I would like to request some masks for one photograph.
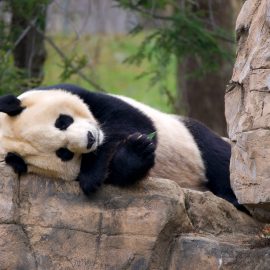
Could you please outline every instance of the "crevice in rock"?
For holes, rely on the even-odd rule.
[[[255,71],[259,70],[257,71],[264,70],[270,70],[270,66],[266,65],[267,66],[262,66],[257,68],[253,68],[251,65],[251,71]]]
[[[100,250],[101,240],[102,234],[102,230],[103,214],[101,213],[99,214],[98,229],[98,234],[96,238],[96,239],[95,256],[93,264],[93,268],[95,266],[98,259],[98,257]]]
[[[243,86],[244,85],[240,83],[235,81],[230,81],[228,85],[226,86],[225,93],[226,94],[231,92],[238,86],[242,88]]]
[[[189,210],[190,209],[190,205],[189,201],[190,199],[188,193],[184,193],[184,201],[185,211],[189,221],[193,229],[196,231],[196,227],[193,221],[192,216]]]
[[[38,269],[38,264],[36,255],[33,247],[32,246],[30,238],[27,231],[23,225],[19,224],[22,229],[23,232],[27,240],[27,243],[26,244],[30,251],[34,259],[35,267],[35,269]]]
[[[261,110],[261,115],[260,113],[261,118],[263,116],[264,106],[265,108],[265,103],[266,102],[262,101]]]
[[[0,225],[19,225],[19,226],[21,225],[15,222],[8,222],[4,221],[6,222],[0,222]]]
[[[162,270],[160,269],[166,270],[168,269],[174,245],[177,235],[178,228],[177,224],[174,224],[174,221],[170,220],[165,224],[163,228],[160,232],[155,243],[149,263],[148,269],[154,270],[157,269]]]
[[[130,257],[126,263],[126,265],[125,263],[121,269],[122,270],[128,270],[134,261],[135,259],[135,255],[131,257]]]
[[[243,133],[250,133],[256,131],[264,130],[266,131],[270,131],[270,127],[255,127],[257,128],[252,128],[248,130],[245,129],[240,132],[237,132],[236,135],[239,135]]]
[[[140,237],[149,238],[151,239],[155,237],[155,235],[151,235],[126,233],[110,233],[110,234],[102,232],[100,235],[94,232],[89,231],[85,230],[77,229],[72,228],[63,226],[52,226],[54,225],[46,226],[34,224],[23,224],[22,226],[28,227],[32,228],[37,227],[45,229],[46,229],[65,230],[70,231],[78,232],[87,234],[99,237],[100,240],[102,236],[102,235],[111,236],[121,236]],[[16,224],[15,222],[15,225],[22,225],[20,224]]]
[[[245,43],[246,39],[247,39],[249,30],[249,26],[244,26],[242,25],[241,27],[237,29],[236,34],[236,41],[240,43],[241,45],[241,43]],[[242,39],[241,41],[239,40]]]
[[[262,88],[258,90],[259,89],[254,89],[248,91],[250,92],[256,92],[268,94],[270,93],[269,88],[266,86]]]
[[[68,227],[62,226],[52,226],[54,225],[46,226],[38,224],[24,224],[21,226],[25,226],[33,228],[33,227],[37,227],[45,229],[49,229],[64,230],[73,231],[77,232],[86,233],[91,235],[95,235],[97,234],[86,230],[76,229]],[[19,225],[21,225],[20,223]]]
[[[244,111],[245,103],[245,91],[243,83],[241,84],[239,83],[241,93],[241,97],[240,110],[243,111]]]
[[[258,240],[253,240],[250,244],[250,249],[258,249],[270,247],[270,237],[269,239],[265,238],[265,239],[262,238]]]

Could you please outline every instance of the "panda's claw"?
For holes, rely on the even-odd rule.
[[[151,143],[147,145],[148,146],[144,148],[143,151],[143,155],[146,156],[150,154],[155,152],[155,148],[156,148],[154,144],[152,143]]]
[[[148,153],[151,152],[155,151],[155,146],[152,141],[152,140],[147,137],[147,135],[139,133],[134,133],[128,137],[126,142],[127,146],[128,147],[132,149],[132,151],[134,151],[138,153],[143,155]]]

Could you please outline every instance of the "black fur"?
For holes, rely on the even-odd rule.
[[[91,112],[100,124],[104,133],[106,134],[105,141],[96,151],[87,154],[83,154],[82,159],[80,173],[78,177],[79,182],[82,189],[87,195],[96,190],[105,182],[120,186],[129,186],[142,179],[154,165],[155,153],[154,155],[157,142],[156,136],[151,140],[146,136],[156,131],[152,121],[141,112],[123,101],[112,96],[100,93],[93,93],[76,86],[67,84],[61,84],[48,87],[41,87],[40,90],[49,90],[62,89],[77,95],[88,105]]]
[[[109,167],[110,172],[110,176],[107,182],[122,186],[128,185],[130,181],[131,182],[135,182],[143,178],[150,168],[154,166],[154,158],[155,146],[152,142],[147,136],[140,133],[135,133],[127,138],[127,139],[120,143],[113,157]],[[129,182],[126,182],[126,179],[129,179]]]
[[[6,164],[7,164],[12,167],[15,173],[19,174],[26,173],[27,171],[27,166],[24,160],[17,154],[9,152],[6,156],[5,159]]]
[[[2,112],[6,113],[10,116],[15,116],[19,114],[23,111],[24,108],[21,106],[21,102],[18,98],[13,95],[7,95],[0,97],[0,112]]]
[[[61,130],[66,130],[74,121],[72,117],[68,115],[62,114],[60,114],[55,123],[55,127]]]
[[[235,207],[243,211],[248,212],[243,206],[239,204],[235,195],[231,187],[230,180],[230,174],[229,169],[231,153],[231,145],[218,136],[203,124],[193,119],[187,118],[183,121],[191,133],[199,148],[203,159],[206,170],[206,176],[208,180],[207,187],[216,195],[223,198],[228,201],[235,205]]]
[[[60,148],[56,151],[56,155],[63,161],[69,161],[73,159],[74,155],[75,154],[66,148]]]

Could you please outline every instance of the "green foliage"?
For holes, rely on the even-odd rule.
[[[28,83],[24,76],[23,71],[17,68],[13,65],[11,57],[9,57],[5,51],[1,50],[0,51],[0,95],[7,93],[19,93],[22,89],[24,85],[25,87]]]
[[[12,14],[12,21],[17,20],[18,27],[11,26],[11,24],[4,20],[0,16],[0,94],[9,93],[18,93],[24,89],[30,87],[36,83],[34,78],[29,78],[26,70],[22,70],[14,65],[13,55],[13,51],[18,44],[18,41],[24,36],[22,36],[24,32],[31,23],[35,23],[41,25],[45,25],[45,17],[39,15],[41,10],[44,10],[50,1],[48,0],[9,0],[11,1],[5,0],[7,1],[3,1],[2,11],[7,11]]]
[[[122,7],[127,8],[142,7],[148,9],[152,9],[154,4],[155,9],[156,8],[160,8],[159,9],[166,7],[166,6],[170,1],[171,3],[174,1],[170,0],[162,0],[154,1],[154,3],[153,4],[153,0],[118,0],[118,1],[116,0]]]
[[[12,44],[10,40],[9,30],[8,26],[5,21],[1,20],[1,17],[0,19],[0,95],[3,94],[12,92],[16,92],[16,90],[19,90],[21,85],[25,83],[22,71],[14,67],[12,60],[11,54]],[[4,9],[6,8],[5,6]]]
[[[119,5],[123,7],[139,13],[147,18],[159,23],[157,28],[147,36],[140,46],[135,54],[127,58],[127,62],[138,65],[146,59],[152,63],[153,68],[141,74],[141,76],[151,76],[151,82],[160,84],[162,88],[166,90],[166,78],[168,75],[170,63],[176,59],[179,62],[189,57],[195,57],[201,65],[192,75],[200,76],[210,71],[215,71],[219,66],[222,60],[232,61],[233,56],[220,41],[220,39],[233,41],[224,30],[217,27],[211,27],[206,19],[206,14],[200,10],[194,9],[193,1],[186,1],[185,7],[179,8],[179,1],[167,0],[160,0],[156,1],[148,0],[143,1],[125,0],[118,0]],[[136,34],[144,29],[141,25],[137,25],[131,33]],[[165,7],[169,8],[169,12],[161,12]]]
[[[53,39],[57,46],[65,52],[66,56],[76,55],[77,59],[84,59],[87,55],[87,63],[80,71],[89,78],[93,78],[98,84],[109,92],[119,95],[126,95],[164,111],[171,113],[173,109],[168,101],[168,97],[164,92],[160,92],[159,84],[150,87],[148,77],[144,77],[139,80],[135,79],[145,70],[153,69],[152,64],[147,61],[143,61],[140,66],[122,63],[127,56],[136,53],[138,47],[144,39],[147,33],[142,32],[135,36],[127,35],[120,36],[88,35],[80,37],[80,42],[77,42],[76,37],[61,35],[54,36]],[[66,77],[60,78],[60,75],[63,71],[63,60],[59,54],[47,43],[47,48],[48,56],[45,65],[45,76],[42,85],[47,85],[56,84],[60,81],[76,84],[94,91],[94,87],[76,73],[74,71],[69,78]],[[171,96],[176,88],[175,67],[175,62],[172,62],[168,68],[169,72],[166,82],[167,86],[171,91]]]
[[[147,138],[150,140],[154,140],[152,139],[156,136],[156,132],[155,132],[148,134]]]
[[[76,53],[67,59],[63,60],[63,63],[61,64],[60,65],[62,69],[60,76],[61,81],[65,81],[69,79],[72,75],[76,74],[81,70],[86,67],[87,63],[87,56],[85,55],[77,55]]]
[[[40,10],[46,8],[46,6],[52,1],[48,0],[8,0],[10,7],[17,13],[15,14],[23,18],[33,18],[38,14]]]

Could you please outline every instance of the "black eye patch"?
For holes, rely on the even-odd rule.
[[[72,160],[73,156],[74,158],[74,153],[69,150],[66,148],[60,148],[56,151],[56,155],[63,161],[67,161]]]
[[[55,123],[55,127],[61,130],[66,130],[74,121],[72,117],[68,115],[62,114],[60,114],[60,115],[57,119]]]

